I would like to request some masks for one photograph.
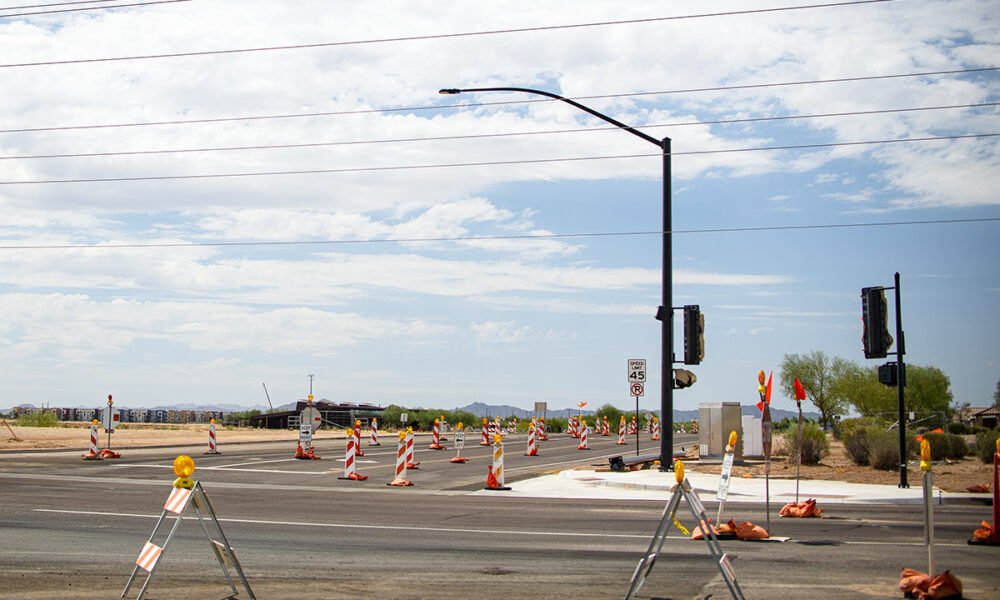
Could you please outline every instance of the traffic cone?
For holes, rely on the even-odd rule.
[[[538,439],[540,441],[548,441],[548,437],[546,431],[545,420],[543,416],[539,421],[539,429],[540,427]]]
[[[407,469],[417,470],[420,463],[413,460],[414,454],[414,440],[412,427],[408,427],[406,434],[406,465]]]
[[[345,459],[345,473],[343,477],[337,479],[360,481],[365,481],[368,477],[357,473],[356,468],[356,456],[357,452],[356,439],[359,429],[347,432],[347,447]]]
[[[356,451],[357,456],[364,456],[364,453],[360,445],[360,437],[361,423],[360,419],[356,419],[353,431],[353,436],[355,441],[355,445]]]
[[[538,456],[538,450],[536,440],[535,424],[533,422],[529,427],[528,437],[527,442],[527,451],[525,456]]]
[[[221,454],[217,448],[216,430],[215,423],[215,419],[211,419],[209,429],[208,450],[203,454]]]
[[[588,432],[589,428],[585,419],[581,422],[580,437],[581,441],[578,446],[577,450],[590,450],[588,442]]]
[[[626,421],[624,415],[621,415],[618,431],[618,440],[615,445],[625,445]]]
[[[396,462],[395,477],[392,482],[386,484],[387,486],[400,487],[411,486],[414,484],[406,479],[407,472],[406,457],[406,440],[407,434],[404,432],[399,432],[399,439]]]
[[[98,431],[97,427],[98,421],[94,419],[90,427],[90,440],[88,453],[82,455],[83,459],[88,460],[102,460],[103,458],[98,447]]]
[[[435,419],[432,430],[432,441],[430,445],[429,444],[429,449],[436,450],[443,450],[448,449],[440,444],[440,419]]]

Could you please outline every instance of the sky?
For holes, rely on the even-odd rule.
[[[899,271],[907,363],[940,367],[950,378],[955,403],[990,405],[1000,373],[1000,70],[1000,17],[990,0],[896,0],[817,7],[785,0],[694,2],[584,0],[555,2],[193,0],[114,9],[73,2],[0,12],[0,405],[99,406],[110,393],[123,408],[184,403],[266,407],[264,383],[275,406],[309,394],[335,401],[449,409],[475,402],[522,407],[635,406],[626,380],[628,359],[648,360],[643,410],[660,408],[660,373],[663,178],[660,148],[567,104],[522,92],[438,94],[440,88],[517,87],[560,93],[657,139],[671,137],[673,307],[697,303],[705,316],[705,355],[694,386],[674,392],[674,408],[691,410],[706,402],[756,403],[757,370],[777,371],[784,355],[817,351],[868,365],[861,348],[861,287],[890,286]],[[681,312],[675,314],[675,354],[682,359]],[[772,406],[791,410],[795,402],[776,393]]]

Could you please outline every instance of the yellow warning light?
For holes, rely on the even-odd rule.
[[[194,482],[189,478],[195,470],[195,465],[194,461],[190,456],[184,455],[180,455],[173,461],[173,471],[178,477],[172,485],[176,488],[183,488],[190,489],[194,487]]]
[[[348,438],[353,438],[354,434],[354,430],[352,429],[345,429],[345,433]]]
[[[441,424],[439,419],[435,419],[434,423],[437,425]]]
[[[413,429],[412,426],[408,426],[407,429],[407,433],[412,433]]]
[[[675,475],[676,483],[681,484],[684,480],[684,465],[681,460],[677,460],[674,464]]]
[[[758,371],[758,379],[759,385],[760,387],[764,387],[765,383],[765,374],[763,370]]]
[[[502,442],[502,436],[499,434],[495,434],[494,438],[494,442],[497,444],[501,444]]]
[[[215,419],[213,418],[210,419],[210,424],[213,425],[216,423]]]
[[[482,418],[482,423],[485,424],[488,422],[488,419],[485,417]]]
[[[361,420],[359,419],[358,418],[355,422],[355,426],[358,427],[361,425]]]
[[[377,423],[378,422],[377,418],[373,417],[372,420],[373,423]]]
[[[996,453],[999,454],[1000,454],[1000,439],[999,437],[996,441]]]
[[[307,397],[308,402],[311,403],[313,400],[313,395],[311,394],[310,393]]]
[[[399,434],[399,439],[401,442],[405,440],[406,436],[406,432],[400,431]]]
[[[927,439],[922,440],[920,445],[921,459],[921,463],[920,465],[921,471],[927,472],[931,470],[931,448],[930,443]]]
[[[99,420],[95,418],[95,419],[92,420],[92,424],[94,425],[98,425],[99,424]]]
[[[463,422],[460,421],[458,424],[458,429],[461,430],[464,428]]]
[[[738,433],[734,430],[729,435],[728,443],[728,447],[735,448],[738,438]]]

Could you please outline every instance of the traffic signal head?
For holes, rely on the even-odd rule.
[[[704,357],[704,316],[700,311],[699,305],[687,305],[683,307],[684,315],[684,364],[691,365],[695,365],[700,364]]]
[[[888,310],[883,287],[862,288],[863,332],[862,339],[865,358],[883,358],[887,356],[888,350],[893,345],[893,340],[888,330]]]
[[[672,372],[674,373],[674,385],[675,389],[680,389],[689,387],[695,383],[697,379],[696,375],[691,371],[683,369],[676,369]]]

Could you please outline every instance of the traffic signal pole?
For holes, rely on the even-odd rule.
[[[905,412],[904,398],[905,376],[904,360],[905,346],[901,320],[900,274],[896,271],[894,278],[896,324],[897,356],[896,364],[897,376],[897,395],[899,426],[900,478],[899,488],[908,488],[907,460]]]

